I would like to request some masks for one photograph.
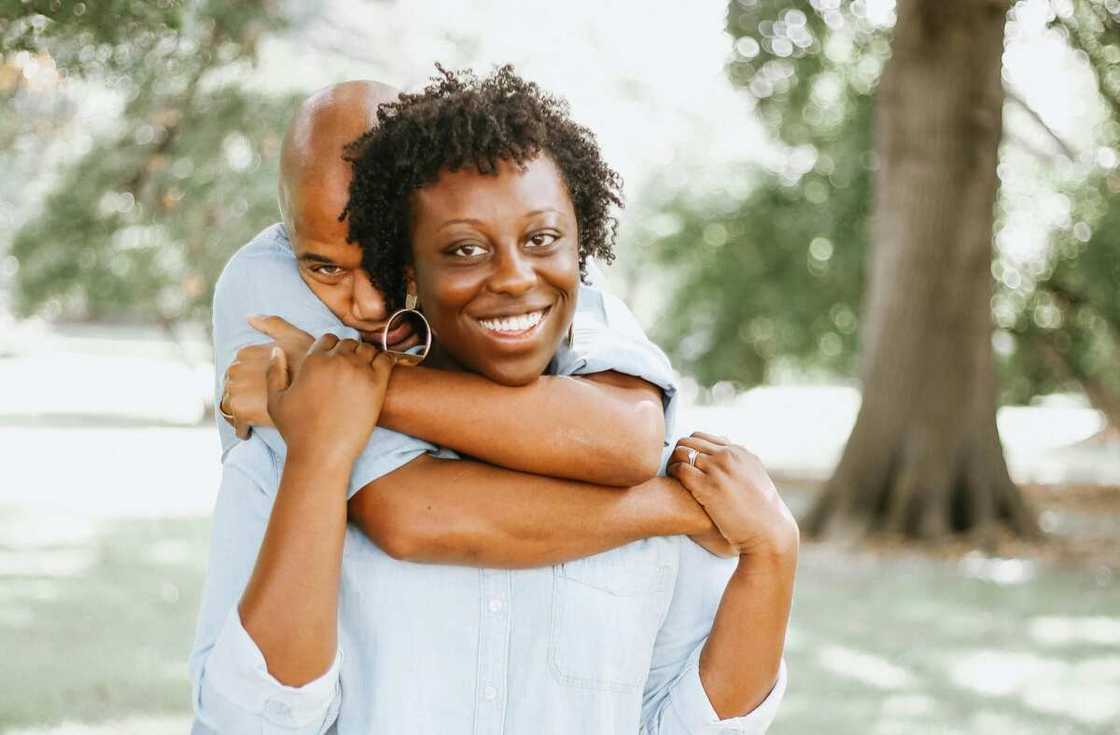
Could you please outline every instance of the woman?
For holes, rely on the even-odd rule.
[[[255,729],[297,707],[299,731],[378,732],[684,732],[765,730],[781,693],[781,654],[796,562],[797,528],[756,459],[719,438],[697,434],[677,444],[669,471],[697,499],[738,554],[732,570],[682,537],[649,539],[571,563],[516,572],[401,564],[346,528],[345,490],[350,466],[375,423],[390,365],[368,347],[328,336],[319,340],[290,382],[281,352],[269,371],[269,411],[288,444],[287,460],[250,580],[239,603],[239,618],[254,647],[214,646],[229,662],[212,668],[214,709],[223,707],[223,687],[244,689],[237,674],[264,664],[277,686],[260,690],[276,708],[263,707]],[[365,249],[367,268],[388,298],[401,303],[406,293],[417,300],[438,338],[430,360],[447,370],[470,370],[506,386],[526,385],[544,373],[571,326],[582,267],[590,255],[610,260],[614,229],[609,206],[619,203],[617,176],[601,162],[591,134],[569,121],[564,106],[504,68],[484,80],[446,72],[426,91],[381,108],[379,127],[356,142],[349,214],[351,234]]]

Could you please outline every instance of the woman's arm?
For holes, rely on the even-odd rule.
[[[702,505],[720,531],[739,554],[739,560],[720,601],[710,633],[699,659],[699,678],[713,708],[720,718],[738,717],[753,710],[768,697],[778,678],[791,604],[797,562],[799,535],[796,523],[759,460],[743,448],[729,444],[725,438],[698,433],[679,442],[670,464],[670,472]],[[693,464],[687,460],[691,451],[697,452]]]
[[[352,463],[364,447],[376,423],[391,369],[388,357],[365,345],[327,335],[316,341],[289,383],[284,353],[277,349],[268,373],[269,411],[289,447],[281,481],[253,572],[238,606],[242,625],[264,656],[269,673],[284,685],[301,686],[319,677],[332,666],[337,650],[337,599],[346,522],[346,495]]]
[[[479,376],[418,367],[394,372],[380,420],[380,425],[509,469],[619,487],[634,486],[657,475],[665,431],[661,390],[642,380],[617,373],[601,373],[584,377],[544,376],[530,385],[516,388],[497,385]],[[271,425],[264,401],[263,374],[270,346],[260,345],[240,349],[227,374],[228,397],[222,409],[234,416],[237,427]],[[294,365],[310,343],[311,336],[278,317],[253,318],[250,323],[275,340]]]

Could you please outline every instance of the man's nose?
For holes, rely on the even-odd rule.
[[[380,292],[374,285],[368,273],[363,269],[355,272],[352,299],[351,312],[360,321],[380,321],[387,317],[384,298]]]
[[[516,247],[506,249],[498,256],[495,269],[488,280],[487,286],[492,292],[515,296],[521,296],[535,286],[537,279],[537,274],[530,259]]]

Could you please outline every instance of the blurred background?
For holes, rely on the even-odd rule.
[[[792,682],[773,733],[1120,733],[1120,233],[1120,0],[1026,0],[988,3],[986,23],[941,9],[976,3],[894,0],[721,0],[571,3],[475,0],[471,3],[249,0],[242,2],[0,0],[0,734],[185,733],[190,708],[186,670],[219,475],[208,324],[213,283],[229,254],[278,217],[275,198],[278,148],[287,118],[302,95],[341,79],[372,78],[406,88],[424,83],[436,62],[485,70],[504,62],[567,99],[627,181],[620,254],[606,279],[671,356],[685,384],[686,428],[701,427],[745,443],[766,461],[807,532],[787,653]],[[973,166],[958,188],[929,186],[940,157],[909,168],[878,131],[906,134],[905,113],[880,104],[887,77],[893,90],[962,90],[951,105],[997,125],[959,125],[937,140]],[[939,241],[908,226],[944,203],[994,215]],[[898,40],[916,38],[996,82],[983,96],[950,64],[926,64]],[[914,308],[926,317],[905,322],[906,283],[955,284]],[[943,303],[963,300],[983,304],[970,327],[945,316]],[[919,336],[897,354],[867,335],[890,334],[892,326]],[[898,469],[914,456],[944,470],[947,480]],[[981,264],[980,278],[958,279],[959,254]],[[884,171],[908,200],[876,194]],[[893,438],[880,452],[856,451],[876,433]]]

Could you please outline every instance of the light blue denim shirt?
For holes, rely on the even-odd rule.
[[[331,668],[320,678],[300,688],[284,686],[268,674],[263,655],[241,625],[236,606],[251,573],[264,534],[283,465],[283,443],[275,432],[256,430],[250,441],[240,442],[220,423],[223,439],[223,479],[215,512],[211,556],[191,665],[196,733],[405,733],[543,735],[550,733],[764,733],[775,715],[786,685],[784,663],[775,689],[759,707],[744,717],[719,721],[701,685],[697,663],[734,561],[715,558],[684,537],[652,538],[572,562],[543,568],[512,571],[410,563],[391,559],[353,527],[348,527],[343,556],[339,614],[339,651]],[[234,256],[219,282],[215,300],[216,366],[220,376],[238,348],[263,339],[242,323],[251,313],[277,313],[310,332],[357,336],[337,321],[302,282],[282,228],[273,226]],[[596,289],[582,288],[572,346],[559,352],[550,369],[558,375],[614,370],[637,375],[663,388],[669,420],[677,395],[667,359],[645,336],[622,303]],[[426,451],[453,460],[455,453],[379,427],[353,470],[350,494]]]

